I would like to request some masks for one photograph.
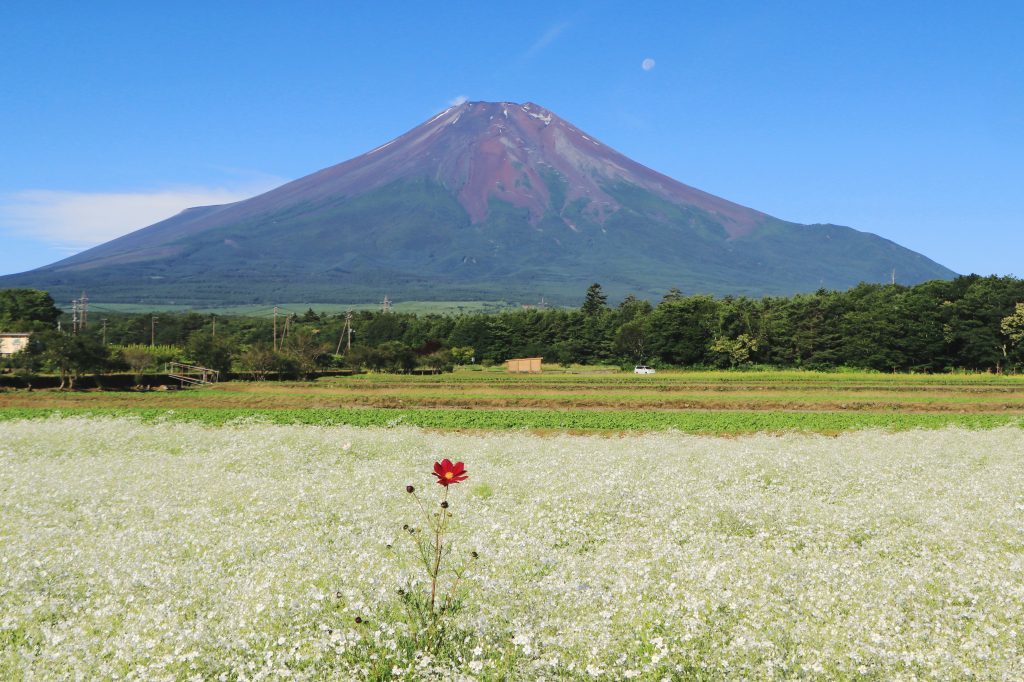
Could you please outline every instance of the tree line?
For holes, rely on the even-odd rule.
[[[0,290],[0,331],[34,331],[28,351],[2,360],[8,372],[57,372],[70,383],[81,373],[121,370],[152,371],[168,360],[189,362],[250,378],[273,376],[303,377],[330,368],[400,372],[417,370],[446,371],[458,364],[496,364],[514,357],[543,357],[548,364],[649,364],[662,367],[729,368],[756,366],[829,370],[843,367],[890,372],[1019,371],[1024,368],[1024,279],[972,275],[909,286],[864,283],[846,291],[823,290],[786,297],[714,297],[671,290],[656,304],[631,296],[611,306],[599,283],[589,287],[580,309],[518,309],[497,313],[452,315],[362,311],[353,313],[349,337],[343,316],[308,311],[278,316],[214,316],[196,313],[119,314],[105,311],[102,330],[93,312],[88,328],[69,334],[70,321],[44,291]]]

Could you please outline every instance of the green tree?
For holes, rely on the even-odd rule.
[[[441,348],[434,352],[418,357],[416,364],[416,368],[435,370],[443,372],[450,372],[453,370],[454,362],[451,351],[447,349]]]
[[[646,317],[638,317],[627,322],[620,326],[616,334],[614,345],[616,351],[638,364],[643,363],[646,359],[650,333],[650,320]]]
[[[73,335],[59,332],[44,333],[41,339],[44,348],[43,359],[53,369],[58,372],[61,380],[60,389],[68,388],[73,389],[76,381],[85,373],[103,371],[109,362],[109,351],[99,340],[88,334]]]
[[[665,293],[662,299],[662,303],[681,300],[684,296],[682,291],[676,287],[672,287]]]
[[[907,367],[906,357],[901,349],[901,339],[905,334],[907,322],[902,296],[903,287],[898,286],[863,283],[842,294],[843,304],[838,323],[840,335],[837,348],[837,363],[849,366],[884,371],[893,371]]]
[[[718,331],[718,304],[711,296],[689,296],[676,300],[664,301],[655,308],[650,317],[650,352],[667,364],[680,365],[692,365],[706,362],[710,343]]]
[[[842,363],[840,347],[844,339],[839,328],[845,300],[840,293],[822,289],[811,295],[798,295],[786,301],[785,324],[781,333],[788,347],[785,354],[788,364],[810,369],[832,368]]]
[[[454,362],[458,364],[465,364],[470,362],[475,355],[475,351],[473,347],[469,346],[457,346],[451,348],[449,351]]]
[[[600,315],[608,310],[607,301],[607,296],[603,291],[602,286],[598,283],[593,283],[587,290],[581,311],[586,317],[591,317]]]
[[[958,300],[951,300],[948,309],[949,316],[946,329],[946,336],[957,365],[971,369],[994,369],[999,372],[1007,360],[1007,341],[1000,328],[1002,319],[1014,313],[1016,303],[1024,299],[1024,281],[1009,277],[980,277],[973,275],[954,280],[954,296],[962,290]]]
[[[648,315],[652,312],[652,307],[649,301],[639,299],[635,296],[630,294],[620,303],[616,310],[617,321],[620,325],[640,317]]]
[[[231,371],[233,346],[223,335],[219,338],[213,336],[211,332],[204,329],[192,333],[185,348],[186,354],[190,361],[203,367],[217,370],[222,376],[226,376]]]
[[[145,370],[155,366],[155,360],[154,355],[141,346],[133,346],[121,350],[119,354],[121,361],[125,363],[133,373],[136,384],[141,384]]]
[[[728,366],[734,368],[750,361],[751,352],[756,351],[758,347],[758,340],[746,334],[740,334],[737,338],[733,339],[722,337],[715,339],[710,346],[711,351],[719,355],[721,359],[728,363]]]
[[[44,291],[32,289],[1,289],[0,294],[0,331],[34,331],[53,328],[62,313],[56,306],[50,294]]]
[[[1019,302],[1015,304],[1014,312],[1008,315],[1001,320],[1000,327],[1002,333],[1010,339],[1015,344],[1024,342],[1024,302]]]
[[[1002,333],[1009,341],[1009,345],[1013,352],[1007,355],[1012,359],[1017,360],[1016,356],[1024,349],[1024,302],[1018,302],[1015,306],[1014,312],[1002,319],[1000,325],[1000,329]]]
[[[313,375],[332,350],[329,345],[321,340],[316,332],[305,330],[299,330],[289,336],[284,347],[284,354],[293,360],[300,375],[308,379]]]
[[[494,341],[490,324],[485,316],[479,315],[464,315],[458,317],[448,339],[449,346],[471,347],[475,349],[478,363],[483,357],[489,357],[490,351]]]
[[[400,341],[389,341],[371,349],[365,349],[364,361],[369,368],[375,371],[390,372],[406,372],[415,368],[417,359],[413,350]]]
[[[273,350],[269,344],[255,344],[240,352],[237,357],[237,371],[259,382],[265,380],[267,374],[278,369],[279,363],[279,354]]]
[[[28,388],[32,389],[32,381],[43,365],[45,348],[42,335],[36,333],[29,337],[27,346],[4,361],[13,374],[23,380]]]
[[[376,346],[387,341],[401,340],[406,332],[410,316],[405,314],[389,313],[377,313],[369,322],[357,330],[357,337],[361,339],[361,343],[372,346]]]

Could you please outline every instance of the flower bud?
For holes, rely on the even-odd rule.
[[[447,509],[449,507],[449,503],[446,501],[442,501],[440,505],[443,509]]]
[[[361,617],[357,616],[355,619],[355,623],[357,624],[361,624],[363,621]]]
[[[414,486],[410,485],[407,485],[405,489],[406,489],[406,492],[412,494],[415,490]]]
[[[474,550],[471,554],[472,558],[475,559],[479,558],[479,554],[475,551]]]
[[[404,524],[402,528],[404,530],[409,530],[409,526],[408,524]]]

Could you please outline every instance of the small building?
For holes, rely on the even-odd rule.
[[[511,373],[540,373],[542,357],[534,357],[532,358],[520,358],[507,360],[507,370]]]
[[[28,345],[30,333],[0,333],[0,357],[9,357],[25,349]]]

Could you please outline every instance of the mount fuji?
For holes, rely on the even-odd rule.
[[[28,286],[50,290],[57,300],[71,299],[84,289],[95,302],[174,303],[201,306],[280,302],[372,302],[386,294],[397,300],[480,300],[578,302],[589,284],[599,281],[611,296],[635,295],[656,300],[672,286],[691,294],[778,295],[891,280],[906,284],[953,277],[955,272],[877,235],[829,224],[803,225],[785,221],[695,189],[635,162],[545,108],[532,103],[468,102],[449,108],[397,138],[355,158],[288,183],[256,197],[225,205],[197,207],[45,267],[0,278],[0,287]]]

